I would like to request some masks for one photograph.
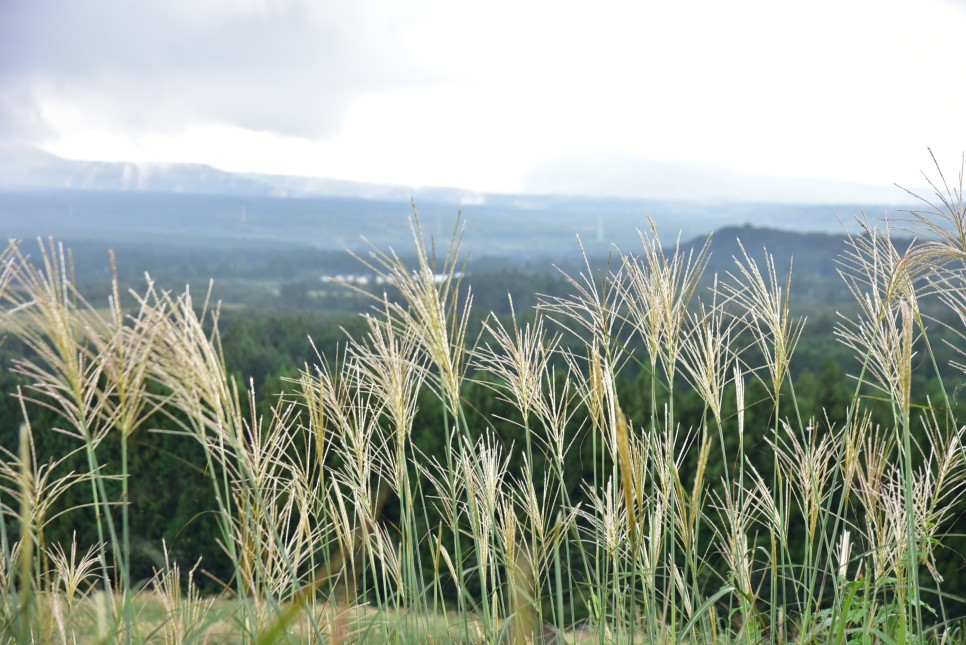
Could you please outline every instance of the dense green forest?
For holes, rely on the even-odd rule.
[[[380,288],[393,298],[392,287],[370,285],[350,287],[322,280],[324,275],[368,275],[366,266],[348,253],[262,248],[257,253],[239,254],[237,249],[209,250],[120,244],[117,251],[119,280],[135,291],[145,272],[170,290],[191,283],[199,300],[211,285],[211,299],[222,302],[219,324],[226,365],[242,388],[254,388],[254,414],[266,416],[299,376],[299,370],[327,361],[338,361],[347,339],[365,334],[364,313],[379,305]],[[861,365],[835,336],[836,320],[856,307],[836,270],[845,245],[845,236],[796,233],[745,227],[721,230],[712,237],[711,254],[702,289],[706,298],[717,281],[728,281],[743,247],[760,260],[766,248],[779,267],[791,268],[794,314],[807,320],[792,370],[799,416],[823,428],[842,424]],[[191,563],[201,557],[208,591],[217,591],[229,577],[229,562],[218,544],[209,481],[199,446],[179,435],[177,424],[157,413],[131,443],[129,499],[135,576],[146,580],[162,560],[162,539],[177,559]],[[617,261],[612,257],[595,257],[582,267],[572,261],[558,265],[490,258],[467,263],[465,283],[474,301],[469,337],[489,342],[482,325],[491,315],[510,326],[513,311],[521,322],[532,318],[535,306],[564,294],[570,287],[566,277],[582,270],[593,273]],[[483,381],[470,382],[463,393],[467,408],[478,415],[479,427],[492,426],[518,466],[524,437],[512,405],[495,397]],[[0,391],[7,393],[0,406],[0,444],[14,450],[22,412],[15,394],[29,383],[11,367],[26,351],[16,339],[7,337],[1,349]],[[111,263],[104,243],[81,243],[71,246],[77,281],[94,306],[110,292]],[[762,382],[754,381],[746,394],[748,438],[767,478],[771,463],[766,435],[773,425],[771,401]],[[948,379],[958,395],[957,378],[947,365],[950,352],[943,339],[952,341],[940,318],[931,323],[940,372],[918,369],[915,376],[916,406],[939,406],[940,378]],[[648,365],[630,361],[618,375],[624,409],[629,418],[643,419],[651,408]],[[58,420],[38,405],[28,408],[36,433],[39,459],[71,451],[75,440],[57,431]],[[444,412],[438,399],[427,395],[420,402],[414,443],[429,454],[441,447],[438,431]],[[941,562],[951,593],[966,592],[966,536],[951,540]],[[95,541],[94,522],[76,509],[52,525],[47,536],[51,541],[69,541],[74,530],[82,544]],[[706,410],[696,390],[679,386],[674,404],[682,428],[699,427]],[[579,498],[582,472],[595,466],[586,446],[574,452],[568,470],[573,495]],[[587,442],[585,421],[573,420],[578,442]],[[705,242],[701,239],[682,244],[683,252],[696,251]],[[58,502],[65,508],[76,507],[81,500],[67,496]],[[384,511],[389,522],[397,511],[393,500]],[[574,330],[559,328],[565,345]],[[731,427],[735,423],[733,408],[726,416]],[[710,473],[720,473],[721,466],[710,465]],[[116,447],[107,459],[119,459]],[[667,403],[665,394],[659,392],[660,405]],[[953,534],[965,533],[956,523]]]
[[[774,364],[751,326],[716,331],[741,359],[725,367],[735,373],[716,396],[721,409],[709,408],[711,395],[686,370],[657,374],[656,349],[642,344],[641,330],[627,321],[649,314],[619,311],[606,337],[620,359],[613,367],[614,398],[633,428],[657,427],[656,415],[674,418],[674,441],[683,445],[675,471],[681,480],[706,479],[710,497],[727,494],[729,477],[746,469],[762,482],[780,481],[776,446],[785,440],[777,430],[783,421],[805,433],[813,449],[855,422],[854,400],[862,399],[867,428],[894,427],[894,401],[863,376],[868,367],[841,322],[857,314],[856,291],[838,272],[850,272],[850,254],[865,243],[855,238],[744,227],[721,230],[711,237],[682,242],[665,252],[687,268],[693,259],[703,270],[687,312],[697,333],[709,318],[704,307],[724,315],[743,304],[752,267],[766,267],[766,281],[787,303],[794,358],[780,377],[750,366]],[[318,423],[303,389],[307,380],[337,372],[352,352],[378,341],[376,321],[409,297],[402,282],[376,279],[387,261],[417,267],[427,259],[362,252],[355,255],[292,248],[200,249],[120,244],[109,253],[103,244],[81,242],[62,255],[91,310],[108,307],[112,292],[133,312],[145,283],[162,294],[187,287],[239,393],[248,429],[274,427],[270,420],[284,414],[280,427],[304,429]],[[548,483],[506,477],[508,487],[532,485],[535,499],[550,499],[545,515],[552,516],[564,501],[578,509],[598,504],[600,474],[619,468],[614,455],[603,450],[591,404],[585,402],[562,420],[569,444],[554,464],[551,449],[533,450],[532,420],[494,374],[492,345],[507,347],[500,335],[545,324],[551,348],[542,371],[546,392],[568,391],[578,369],[575,356],[599,345],[571,308],[574,291],[617,284],[640,269],[628,243],[608,253],[538,265],[534,258],[483,258],[434,268],[460,289],[452,306],[466,314],[459,334],[468,347],[468,371],[458,390],[466,443],[495,440],[506,459],[506,473],[557,471],[562,490],[551,494]],[[189,435],[190,417],[165,405],[169,392],[159,384],[148,384],[157,407],[148,411],[136,432],[106,434],[97,451],[104,473],[127,472],[127,479],[104,477],[104,496],[115,501],[110,514],[125,512],[126,572],[134,584],[147,583],[172,560],[187,568],[198,564],[200,589],[211,594],[232,590],[239,562],[227,548],[212,487],[211,455]],[[36,358],[16,335],[7,335],[1,348],[0,444],[12,457],[21,444],[18,430],[25,415],[32,429],[36,465],[71,456],[57,468],[82,472],[90,466],[48,393],[37,389],[28,365]],[[940,429],[966,413],[960,398],[959,319],[939,303],[924,299],[918,315],[923,332],[909,340],[911,409]],[[76,485],[51,501],[41,543],[88,545],[102,540],[100,506],[89,504],[89,491]],[[452,449],[445,432],[455,406],[437,388],[425,387],[416,392],[410,438],[415,455],[442,455]],[[945,538],[929,564],[950,600],[966,593],[966,532],[959,500],[942,529]],[[445,513],[437,504],[420,505],[415,519],[402,498],[380,491],[375,520],[388,527],[410,526],[420,536],[444,531]],[[301,432],[286,449],[294,463],[306,455],[322,455],[323,468],[338,468],[348,452],[303,445],[309,435]],[[812,552],[807,521],[788,519],[787,556],[793,560]],[[714,572],[728,554],[712,552],[705,536],[702,573],[695,571],[694,585],[715,587]],[[592,620],[595,609],[569,602],[559,608],[573,621]],[[416,548],[423,576],[433,576],[431,543],[422,541]],[[444,602],[461,603],[459,585],[437,579]],[[920,451],[933,442],[926,424],[909,429]],[[584,551],[566,552],[557,564],[579,571]],[[708,430],[713,411],[720,444],[711,452]],[[786,586],[756,592],[775,598],[798,592]],[[486,578],[466,582],[470,594],[485,594]],[[60,256],[60,246],[32,249],[39,258]],[[408,476],[418,482],[425,475],[411,462]],[[4,525],[4,539],[17,537],[17,525]],[[899,254],[910,243],[899,237],[892,248]],[[780,396],[795,404],[778,410]],[[781,392],[770,390],[777,377]]]

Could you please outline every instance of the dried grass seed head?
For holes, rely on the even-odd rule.
[[[693,248],[684,253],[678,237],[673,254],[669,257],[664,251],[654,222],[650,219],[650,232],[638,231],[642,249],[641,255],[621,254],[624,274],[623,292],[628,318],[645,343],[653,370],[660,362],[668,379],[672,381],[676,370],[681,339],[687,316],[688,309],[710,257],[710,236],[696,253]]]

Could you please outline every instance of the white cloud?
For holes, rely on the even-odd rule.
[[[741,173],[887,184],[916,182],[929,144],[951,154],[965,148],[966,64],[959,51],[966,15],[961,5],[942,1],[817,0],[806,5],[761,0],[668,2],[602,0],[598,2],[495,0],[487,3],[447,2],[224,0],[125,3],[118,0],[18,2],[0,24],[19,25],[0,49],[1,116],[10,130],[25,131],[53,151],[76,157],[208,162],[227,169],[308,174],[413,185],[459,185],[475,189],[513,191],[533,188],[528,181],[560,163],[634,167],[654,162],[724,168]]]

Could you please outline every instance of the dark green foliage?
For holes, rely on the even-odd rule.
[[[257,413],[265,416],[304,366],[317,364],[319,357],[335,362],[347,334],[358,339],[364,331],[357,312],[376,302],[306,276],[280,260],[277,264],[245,263],[224,267],[233,280],[265,270],[279,282],[277,293],[245,282],[229,283],[229,292],[242,298],[243,308],[226,308],[220,321],[226,365],[241,385],[254,384]],[[192,439],[177,435],[179,425],[162,415],[156,415],[131,440],[129,448],[132,578],[145,581],[159,563],[162,539],[176,559],[190,566],[200,558],[208,574],[207,590],[216,590],[231,576],[229,559],[221,552],[210,479],[200,447]],[[796,254],[795,304],[810,320],[792,365],[795,393],[804,422],[812,418],[824,433],[842,426],[855,389],[856,359],[834,339],[835,313],[849,306],[840,282],[828,267],[841,249],[841,238],[819,235],[799,238],[795,247],[784,235],[739,230],[749,251],[765,243],[773,253]],[[478,311],[492,311],[502,317],[510,316],[509,291],[518,317],[528,318],[539,294],[560,294],[567,288],[554,272],[531,272],[512,266],[466,276]],[[494,391],[496,384],[473,374],[463,393],[471,431],[491,426],[510,456],[509,481],[522,467],[529,421]],[[774,411],[767,388],[752,374],[747,374],[745,452],[766,482],[772,478]],[[670,403],[663,388],[652,402],[649,367],[630,363],[618,379],[619,397],[635,427],[645,426],[653,409],[661,410]],[[579,413],[570,424],[574,445],[565,468],[566,488],[573,501],[581,500],[581,481],[589,480],[594,467],[611,467],[607,460],[596,462],[589,422]],[[951,352],[943,341],[953,339],[937,322],[932,344],[939,363],[939,375],[928,369],[918,369],[915,385],[918,407],[932,406],[941,419],[945,414],[939,378],[954,379],[946,363]],[[442,432],[444,412],[438,398],[423,391],[411,442],[421,454],[439,458],[447,448]],[[726,469],[735,473],[738,439],[734,386],[724,396],[723,424],[724,454],[715,440],[707,473],[708,480],[718,481]],[[960,519],[946,543],[950,550],[938,561],[949,594],[966,595],[966,560],[956,554],[966,552],[966,524]],[[76,447],[76,440],[55,431],[59,421],[41,406],[30,406],[31,422],[36,431],[38,453],[42,456],[61,455]],[[96,541],[90,510],[75,510],[53,523],[46,535],[47,541],[68,543],[74,530],[81,545]],[[675,392],[674,410],[683,432],[700,426],[709,414],[697,393],[682,384]],[[11,395],[0,400],[0,443],[13,451],[21,415],[19,403]],[[11,361],[23,355],[23,348],[10,338],[0,350],[0,392],[13,393],[23,380],[10,372]],[[440,519],[435,509],[425,508],[416,516],[419,535],[432,534]],[[113,472],[120,453],[116,432],[101,449],[106,470]],[[724,245],[713,269],[730,271],[729,252],[738,248]],[[393,499],[385,507],[384,522],[399,522],[399,500]],[[82,265],[85,280],[98,285],[104,279],[98,267]],[[61,501],[62,508],[86,502],[80,487]],[[884,404],[874,409],[875,419],[889,424],[890,409]],[[533,452],[536,473],[548,467],[540,451]],[[683,476],[695,470],[694,450],[682,466]],[[176,277],[185,281],[201,276],[186,269]],[[965,411],[962,396],[953,401],[960,419]],[[750,347],[746,359],[752,364],[761,364]],[[947,391],[957,392],[957,383],[946,381]],[[791,417],[795,411],[782,409],[782,417]],[[78,454],[77,471],[85,470]],[[471,328],[480,329],[481,321],[476,319]]]

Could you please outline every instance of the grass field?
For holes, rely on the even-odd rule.
[[[858,315],[840,320],[837,336],[859,359],[851,405],[839,424],[800,417],[793,381],[794,355],[805,321],[791,316],[792,277],[743,253],[710,290],[699,289],[708,250],[664,250],[655,230],[644,230],[634,248],[620,250],[610,269],[569,275],[570,295],[545,298],[528,323],[489,318],[480,339],[467,337],[472,298],[460,285],[460,238],[438,259],[413,217],[416,264],[408,266],[393,253],[374,249],[362,261],[398,289],[398,300],[374,298],[364,335],[349,340],[340,359],[307,366],[268,416],[255,416],[221,356],[216,307],[200,294],[163,292],[147,284],[132,310],[93,308],[72,288],[62,250],[52,245],[38,262],[26,259],[14,244],[0,259],[1,329],[18,337],[28,350],[14,367],[27,383],[18,395],[26,414],[36,405],[56,413],[58,430],[72,437],[87,470],[67,470],[66,455],[45,462],[35,455],[35,435],[54,430],[22,424],[19,446],[0,449],[3,532],[0,536],[0,627],[13,642],[319,642],[856,643],[961,642],[962,600],[945,594],[936,564],[966,487],[965,429],[952,413],[953,382],[927,408],[914,405],[914,372],[940,373],[923,302],[946,306],[961,342],[966,331],[966,211],[961,190],[943,190],[903,223],[919,240],[901,252],[886,232],[869,226],[851,237],[839,271],[858,302]],[[202,447],[220,529],[218,541],[234,566],[219,596],[202,596],[195,585],[198,572],[168,559],[151,581],[131,580],[127,504],[127,442],[159,411],[177,423],[181,437]],[[66,492],[82,492],[98,526],[95,545],[48,544],[45,531]],[[522,432],[523,442],[507,446],[480,415],[465,408],[463,392],[470,384],[489,388]],[[745,417],[747,387],[762,383],[771,405],[767,463],[752,460]],[[625,412],[616,376],[631,363],[650,375],[650,413],[631,419]],[[701,425],[681,427],[670,395],[676,388],[692,388],[705,403]],[[444,416],[432,434],[414,425],[422,396],[436,398]],[[106,471],[103,450],[109,436],[121,441],[120,467]],[[964,344],[954,344],[953,366],[962,372]],[[575,450],[588,476],[572,481]],[[888,407],[887,422],[873,421],[872,404]],[[390,500],[399,517],[383,515]]]

